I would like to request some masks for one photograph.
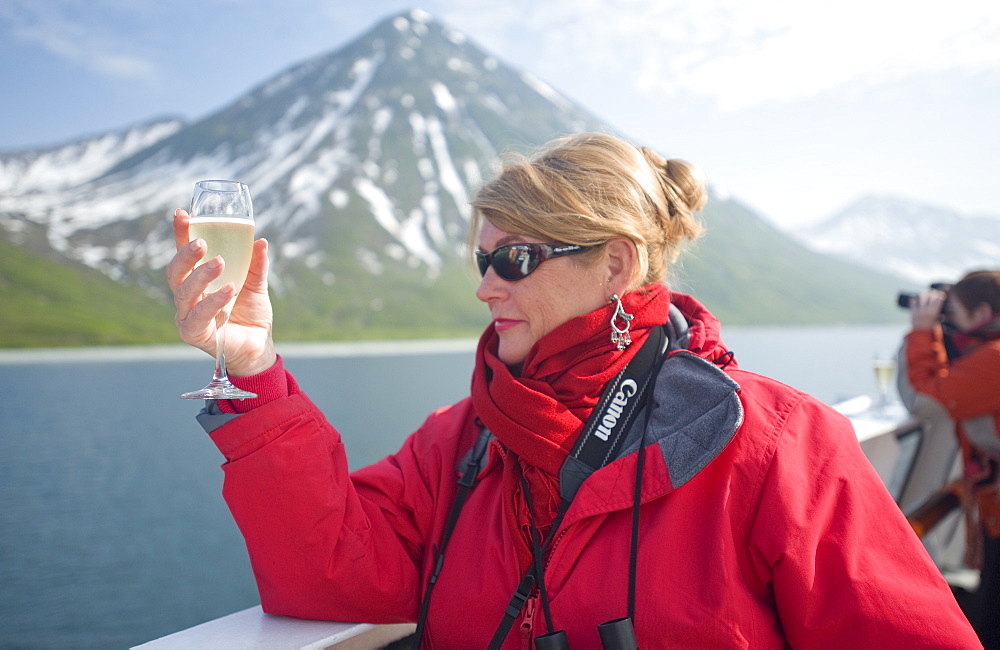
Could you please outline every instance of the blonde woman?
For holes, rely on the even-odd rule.
[[[670,290],[664,280],[680,246],[701,231],[695,216],[707,199],[698,170],[608,135],[584,134],[557,140],[532,159],[514,158],[474,198],[472,239],[482,279],[475,293],[493,317],[480,340],[468,399],[433,412],[396,454],[350,474],[341,436],[298,387],[274,349],[266,290],[266,243],[259,241],[251,273],[235,307],[229,336],[233,381],[261,395],[257,400],[211,403],[201,419],[226,458],[224,496],[245,538],[265,611],[299,617],[384,623],[416,620],[422,647],[459,648],[598,647],[609,629],[644,648],[975,647],[976,638],[940,575],[863,455],[848,421],[808,395],[740,368],[721,338],[719,322],[696,299]],[[232,293],[199,297],[218,270],[194,266],[204,253],[203,242],[188,242],[184,211],[174,221],[179,250],[168,270],[181,338],[211,353],[211,318]],[[373,396],[372,408],[392,408],[392,395]]]

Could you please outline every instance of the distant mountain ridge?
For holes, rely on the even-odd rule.
[[[183,128],[187,124],[182,118],[170,117],[140,123],[123,129],[95,135],[67,143],[46,148],[20,151],[0,152],[0,194],[20,195],[61,189],[84,183],[101,175],[135,152],[144,149]]]
[[[171,120],[150,123],[142,140],[122,138],[118,147],[108,147],[89,175],[82,169],[86,154],[48,154],[45,165],[56,170],[61,159],[68,171],[60,184],[41,162],[44,151],[0,154],[0,162],[19,174],[0,195],[0,237],[49,262],[60,259],[86,264],[122,284],[124,290],[140,289],[167,302],[162,270],[175,250],[169,225],[172,209],[186,206],[195,179],[234,177],[248,183],[253,193],[259,235],[269,238],[272,261],[271,286],[280,335],[290,339],[420,337],[476,334],[489,317],[473,295],[476,279],[467,262],[465,239],[472,193],[495,172],[498,157],[508,151],[529,151],[558,135],[586,130],[615,131],[530,74],[513,69],[454,30],[416,11],[389,17],[344,47],[294,66],[269,79],[218,112],[191,123]],[[727,320],[736,323],[813,322],[884,322],[895,317],[890,305],[898,280],[813,254],[737,202],[714,200],[704,214],[709,233],[677,276],[677,286],[692,288]],[[830,274],[857,278],[852,293],[828,286]],[[796,260],[792,270],[782,260]]]
[[[937,281],[955,281],[966,272],[980,268],[1000,268],[1000,219],[988,216],[967,216],[950,209],[918,203],[901,197],[872,195],[864,197],[818,224],[796,230],[793,234],[813,250],[903,277],[921,286]]]

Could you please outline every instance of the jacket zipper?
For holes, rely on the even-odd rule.
[[[525,650],[531,650],[533,647],[533,639],[534,615],[537,604],[538,592],[536,588],[525,603],[523,620],[520,625],[521,647]]]
[[[543,569],[547,574],[553,554],[558,545],[568,532],[568,526],[557,532],[556,536],[552,541],[543,559]]]

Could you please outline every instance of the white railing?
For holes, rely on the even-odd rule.
[[[136,646],[143,650],[189,650],[193,648],[211,648],[215,650],[248,650],[257,649],[280,650],[318,650],[334,647],[339,650],[381,648],[412,633],[416,626],[412,624],[377,625],[296,619],[266,614],[257,606]]]

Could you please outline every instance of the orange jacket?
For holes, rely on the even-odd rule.
[[[956,422],[956,429],[966,468],[966,477],[970,484],[977,482],[972,468],[988,469],[991,463],[1000,463],[1000,364],[1000,339],[987,340],[971,348],[962,356],[949,362],[946,354],[941,329],[932,331],[911,331],[906,337],[906,354],[909,381],[916,392],[938,403]],[[991,537],[1000,539],[1000,471],[995,470],[991,479],[974,487],[979,505],[980,519]]]

